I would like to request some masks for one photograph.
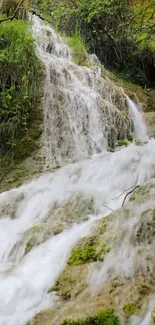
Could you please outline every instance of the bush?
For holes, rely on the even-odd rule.
[[[0,140],[1,138],[0,147],[0,156],[2,157],[10,152],[14,153],[16,145],[16,141],[20,139],[26,135],[28,130],[33,123],[36,116],[35,109],[38,109],[39,97],[39,92],[41,80],[41,65],[35,53],[34,40],[29,30],[29,25],[19,20],[12,20],[14,21],[2,22],[0,30]]]
[[[72,50],[73,60],[76,64],[80,65],[84,65],[89,66],[88,57],[88,55],[87,50],[88,50],[83,38],[81,37],[79,32],[77,30],[74,35],[70,37],[67,38],[67,41],[69,45]]]
[[[140,0],[131,1],[125,0],[64,0],[56,1],[44,0],[43,2],[40,0],[34,0],[36,4],[40,7],[43,13],[61,31],[66,32],[71,36],[75,33],[77,26],[81,34],[85,39],[89,48],[89,50],[97,55],[102,63],[109,69],[118,73],[134,82],[135,82],[143,86],[151,87],[155,85],[154,77],[155,71],[154,65],[155,59],[155,26],[154,22],[155,16],[154,4],[153,0],[148,0],[144,1]]]

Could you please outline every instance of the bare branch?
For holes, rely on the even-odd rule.
[[[132,190],[128,192],[124,198],[122,205],[122,208],[124,206],[126,199],[128,196],[129,195],[135,191],[136,189],[140,187],[140,185],[136,185],[138,186],[135,186]]]
[[[112,200],[118,199],[120,197],[129,190],[135,186],[136,185],[134,185],[130,187],[125,190],[119,195],[116,197],[112,198]]]
[[[107,206],[108,205],[103,204],[104,207],[108,209],[112,212],[114,212],[114,210]]]

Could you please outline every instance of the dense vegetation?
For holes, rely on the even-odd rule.
[[[155,83],[155,70],[154,66],[155,60],[155,0],[59,0],[61,1],[53,0],[34,0],[46,18],[54,23],[59,30],[64,31],[69,35],[73,35],[78,29],[88,46],[91,52],[95,52],[106,67],[138,83],[143,86],[152,87]]]
[[[0,26],[0,103],[0,156],[1,158],[7,155],[11,155],[13,160],[15,160],[17,155],[20,160],[19,153],[19,148],[20,140],[27,137],[29,144],[40,134],[39,123],[40,118],[38,110],[39,100],[39,86],[41,83],[41,68],[40,63],[36,56],[35,52],[34,41],[30,32],[28,24],[21,20],[14,19],[13,21],[9,21],[3,22]],[[29,154],[31,154],[31,144],[29,147]],[[24,157],[25,149],[24,147],[22,154]],[[32,130],[32,125],[33,127],[33,133]],[[16,156],[16,151],[18,152]]]

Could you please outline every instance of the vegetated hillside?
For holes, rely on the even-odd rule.
[[[40,101],[42,78],[42,67],[36,55],[34,40],[30,31],[30,27],[28,23],[25,19],[26,15],[25,6],[25,0],[23,5],[24,7],[17,12],[15,19],[11,20],[7,18],[12,16],[18,5],[15,1],[10,1],[8,2],[4,2],[1,13],[1,20],[3,21],[0,25],[0,179],[1,181],[7,172],[24,159],[30,156],[39,146],[39,138],[41,133],[42,111],[40,105]],[[21,168],[20,174],[23,174],[23,168]]]
[[[70,35],[74,34],[78,30],[88,45],[91,52],[95,52],[99,57],[102,63],[108,68],[143,86],[152,87],[155,85],[155,71],[154,67],[155,53],[155,2],[151,0],[144,1],[140,0],[131,1],[127,0],[83,0],[78,1],[76,0],[62,0],[58,1],[46,0],[43,1],[35,0],[35,4],[39,7],[44,17],[54,23],[58,29]]]

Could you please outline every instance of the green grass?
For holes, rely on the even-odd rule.
[[[1,24],[0,33],[0,109],[0,136],[1,140],[0,147],[0,155],[3,156],[10,151],[14,155],[16,144],[16,140],[25,136],[34,120],[34,109],[38,108],[40,95],[41,73],[41,65],[36,55],[35,50],[34,40],[29,30],[29,25],[20,20],[15,20],[7,22]],[[34,131],[38,133],[39,131],[35,129]]]
[[[87,51],[88,49],[83,38],[81,36],[79,32],[77,30],[73,36],[69,37],[65,37],[69,46],[72,50],[73,59],[74,63],[78,64],[79,65],[85,66],[89,66],[89,63]]]
[[[114,312],[113,310],[102,310],[104,311],[100,311],[97,315],[88,317],[75,320],[71,319],[67,319],[63,321],[61,325],[120,325],[120,322],[118,317]]]

